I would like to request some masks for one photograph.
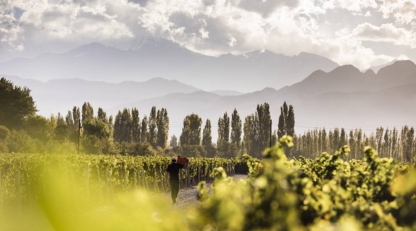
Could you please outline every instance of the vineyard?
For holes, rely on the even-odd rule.
[[[171,162],[169,157],[154,156],[150,157],[136,156],[137,157],[117,155],[112,156],[106,155],[56,155],[34,154],[0,154],[0,204],[10,201],[17,200],[19,204],[38,198],[42,194],[43,186],[48,184],[47,180],[48,173],[56,174],[72,183],[74,185],[83,185],[77,188],[77,194],[81,197],[89,199],[91,195],[99,195],[99,198],[95,198],[96,202],[104,204],[110,201],[114,194],[135,189],[140,188],[152,191],[169,191],[168,175],[165,170]],[[214,168],[219,167],[226,169],[228,174],[233,174],[234,170],[234,166],[237,162],[237,159],[211,158],[190,158],[190,166],[180,172],[180,184],[182,188],[198,184],[200,180],[209,181],[213,180],[210,176]]]
[[[52,230],[268,230],[414,230],[416,226],[416,172],[414,164],[398,162],[390,158],[380,158],[375,150],[365,146],[363,159],[348,160],[349,146],[344,146],[333,154],[323,153],[315,159],[300,158],[296,159],[288,159],[284,153],[288,146],[293,146],[292,138],[284,136],[274,147],[265,150],[261,160],[245,155],[240,159],[200,158],[191,158],[189,168],[181,173],[181,186],[186,187],[198,184],[198,193],[194,196],[199,199],[199,204],[178,213],[166,198],[161,198],[156,194],[169,190],[166,175],[164,170],[170,161],[168,157],[141,157],[94,155],[49,155],[35,154],[1,155],[0,164],[0,184],[2,217],[10,223],[11,215],[5,213],[6,209],[16,217],[21,213],[24,219],[17,219],[15,223],[29,224],[42,230],[49,230],[28,216],[27,207],[40,207],[35,211],[41,211],[52,225]],[[249,169],[249,179],[235,182],[228,176],[234,173],[234,166],[238,163],[247,164]],[[212,190],[205,182],[213,181]]]

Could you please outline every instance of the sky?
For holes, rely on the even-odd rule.
[[[215,56],[227,53],[240,54],[255,50],[268,50],[286,55],[296,55],[303,51],[324,56],[340,64],[352,64],[361,69],[379,65],[398,59],[410,59],[416,62],[416,0],[287,0],[100,0],[0,0],[0,63],[18,57],[35,57],[43,53],[61,53],[92,42],[99,42],[108,46],[116,46],[144,36],[162,37],[176,42],[195,52]]]

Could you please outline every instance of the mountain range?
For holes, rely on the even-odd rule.
[[[201,91],[190,93],[175,93],[160,97],[138,101],[134,103],[120,105],[108,110],[112,114],[125,107],[129,108],[134,107],[145,109],[145,115],[152,106],[168,108],[171,124],[171,133],[180,135],[183,119],[187,114],[196,113],[204,119],[210,119],[214,130],[219,117],[226,112],[230,115],[235,107],[244,121],[245,116],[254,113],[257,105],[265,102],[269,103],[274,125],[273,129],[277,129],[278,116],[280,115],[280,107],[284,101],[294,106],[295,111],[297,132],[301,132],[318,127],[324,127],[328,128],[343,127],[349,129],[361,128],[366,132],[372,132],[379,126],[392,128],[395,126],[399,128],[404,125],[416,126],[416,65],[410,61],[398,61],[391,65],[380,69],[377,74],[372,71],[361,72],[353,66],[349,65],[339,67],[330,72],[316,71],[299,83],[276,90],[272,88],[266,88],[260,91],[236,96],[220,96],[212,93]]]
[[[163,96],[167,94],[179,92],[188,93],[200,91],[200,89],[181,83],[175,80],[168,80],[161,78],[154,78],[150,80],[142,82],[126,81],[119,83],[109,83],[101,81],[89,81],[78,79],[72,79],[52,80],[44,82],[12,76],[4,76],[18,86],[27,86],[31,91],[31,96],[35,99],[39,115],[49,116],[51,114],[64,113],[69,110],[74,106],[81,106],[85,102],[90,102],[93,106],[105,108],[113,107],[119,104],[132,102],[140,100]]]
[[[270,87],[248,93],[232,90],[223,90],[205,91],[201,88],[185,84],[180,81],[161,78],[155,78],[145,81],[125,81],[118,83],[110,83],[102,81],[84,80],[77,78],[51,80],[47,82],[10,76],[5,77],[17,85],[29,87],[36,102],[40,114],[47,116],[51,114],[63,113],[75,106],[80,106],[87,101],[91,103],[95,109],[101,106],[109,114],[115,115],[120,109],[135,107],[139,109],[141,118],[149,112],[152,106],[168,108],[170,120],[171,134],[180,135],[183,119],[187,114],[196,113],[204,119],[210,119],[213,125],[213,135],[214,141],[216,136],[215,131],[218,118],[226,112],[231,115],[233,108],[237,109],[242,119],[248,115],[254,113],[257,105],[265,102],[269,103],[275,130],[276,128],[281,105],[285,102],[294,106],[295,110],[297,133],[317,127],[335,128],[333,127],[356,128],[360,127],[367,131],[374,131],[377,126],[391,127],[399,127],[405,125],[416,126],[416,65],[410,61],[397,61],[379,69],[376,74],[372,69],[362,72],[351,65],[340,66],[330,71],[317,70],[295,83],[278,89]],[[136,50],[128,50],[128,52],[146,51],[150,47],[143,44],[135,45]],[[274,54],[266,52],[258,52],[259,58]],[[106,47],[121,54],[126,51]],[[96,48],[101,51],[102,45],[95,44]],[[229,56],[233,63],[237,56]],[[172,49],[183,49],[174,44]],[[297,58],[301,55],[291,58]],[[263,61],[259,63],[268,63]]]
[[[116,83],[124,81],[136,81],[141,82],[157,77],[173,80],[177,80],[207,91],[219,90],[229,90],[243,92],[250,92],[269,87],[276,89],[299,82],[316,70],[330,71],[339,66],[338,64],[324,57],[304,52],[294,56],[288,56],[277,54],[267,50],[261,51],[255,51],[240,55],[225,54],[218,57],[208,56],[193,52],[177,43],[165,39],[150,37],[145,37],[134,40],[126,45],[121,44],[115,47],[108,47],[98,43],[93,43],[79,47],[62,54],[43,54],[33,59],[23,58],[14,59],[0,64],[0,75],[17,76],[24,78],[46,81],[58,79],[69,79],[76,78],[95,81],[104,81]]]

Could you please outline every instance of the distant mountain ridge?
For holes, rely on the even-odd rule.
[[[334,128],[335,126],[350,129],[362,127],[366,132],[372,131],[379,126],[387,127],[408,125],[416,126],[415,116],[416,112],[416,65],[410,61],[398,61],[393,64],[383,68],[376,75],[372,70],[363,73],[353,66],[349,65],[339,67],[330,72],[316,71],[299,83],[276,90],[272,88],[264,88],[263,90],[236,96],[221,96],[199,92],[189,94],[179,93],[117,106],[107,110],[112,113],[125,107],[134,107],[146,109],[152,106],[168,108],[171,123],[175,125],[171,127],[171,133],[180,135],[182,121],[185,116],[192,113],[196,113],[202,117],[203,121],[210,119],[212,124],[216,124],[220,116],[226,111],[230,115],[235,107],[242,118],[254,112],[257,104],[268,102],[272,116],[273,128],[277,130],[277,125],[280,108],[284,101],[294,106],[298,132],[319,127]],[[214,140],[217,134],[213,134]]]
[[[155,78],[142,82],[126,81],[119,83],[109,83],[101,81],[89,81],[78,79],[65,79],[51,80],[45,83],[40,81],[25,79],[13,76],[5,76],[8,80],[12,81],[15,86],[25,86],[31,89],[31,95],[36,100],[36,104],[40,113],[46,116],[49,114],[55,114],[59,112],[64,113],[69,110],[74,106],[82,106],[83,102],[89,102],[95,107],[112,107],[117,104],[133,102],[139,100],[158,97],[173,93],[190,93],[200,91],[200,89],[181,83],[175,80],[168,80],[161,78]]]
[[[43,54],[33,59],[19,58],[0,64],[0,74],[16,76],[45,81],[53,79],[63,79],[78,78],[86,80],[98,80],[110,82],[119,82],[127,80],[134,81],[143,81],[155,77],[162,77],[166,79],[174,79],[208,91],[227,88],[227,90],[250,92],[267,87],[279,88],[296,83],[302,80],[315,70],[331,71],[339,65],[334,62],[321,56],[305,53],[293,56],[287,56],[267,51],[255,51],[240,55],[225,54],[218,57],[208,56],[193,52],[178,44],[161,38],[147,37],[131,41],[128,45],[120,44],[116,47],[108,47],[98,43],[93,43],[76,48],[68,52],[60,54]]]

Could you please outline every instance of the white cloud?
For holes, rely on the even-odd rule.
[[[303,51],[326,56],[341,64],[351,63],[357,66],[362,67],[391,58],[389,56],[377,55],[370,49],[362,45],[362,41],[386,42],[415,48],[415,32],[410,29],[415,22],[415,0],[313,0],[286,0],[282,1],[270,0],[202,0],[198,1],[178,0],[69,0],[63,1],[43,0],[14,0],[0,3],[0,47],[7,46],[11,49],[27,51],[28,47],[59,41],[79,45],[91,42],[102,42],[108,44],[116,44],[121,41],[146,33],[176,41],[191,50],[210,55],[219,55],[225,53],[241,54],[253,50],[266,49],[287,55],[295,55]],[[12,10],[17,7],[24,13],[18,16],[14,15]]]
[[[0,47],[4,47],[7,49],[9,49],[18,51],[22,51],[24,48],[24,46],[18,43],[20,42],[18,41],[22,31],[18,21],[15,16],[13,9],[2,3],[0,3]]]
[[[237,41],[234,37],[230,37],[228,44],[230,47],[234,47],[236,45]]]
[[[409,31],[403,28],[398,28],[391,24],[384,24],[379,27],[373,25],[369,23],[363,23],[358,26],[354,29],[352,33],[357,39],[370,41],[381,42],[389,42],[398,45],[410,46],[412,48],[416,48],[416,35]]]
[[[416,19],[416,1],[414,0],[382,0],[383,3],[379,10],[383,13],[383,18],[389,18],[391,17],[395,19],[397,23],[404,24],[413,24],[415,26],[414,24]]]

